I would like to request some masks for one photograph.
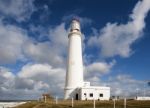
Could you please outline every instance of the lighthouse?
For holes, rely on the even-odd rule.
[[[79,20],[75,19],[73,20],[72,20],[70,28],[70,33],[68,35],[69,43],[68,52],[67,69],[66,76],[65,93],[65,97],[63,98],[68,99],[69,99],[73,97],[74,97],[74,93],[76,92],[76,88],[79,88],[83,86],[83,69],[82,52],[82,36],[80,28],[80,24]]]
[[[82,51],[82,35],[80,27],[80,23],[78,19],[73,19],[71,23],[70,30],[70,31],[68,35],[69,42],[68,49],[67,69],[66,70],[66,79],[64,93],[64,99],[72,99],[72,98],[76,100],[94,100],[92,99],[99,100],[109,100],[110,96],[110,87],[102,86],[90,86],[90,82],[84,82],[83,77],[83,68]]]

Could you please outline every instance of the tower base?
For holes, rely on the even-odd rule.
[[[69,99],[73,99],[72,98],[77,100],[81,97],[78,96],[81,96],[77,93],[79,93],[79,88],[65,88],[65,92],[64,97],[65,100]]]

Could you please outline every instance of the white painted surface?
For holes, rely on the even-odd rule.
[[[116,99],[113,99],[114,104],[114,108],[117,106],[115,105],[116,103],[115,104]]]
[[[64,99],[70,99],[75,98],[73,99],[88,100],[94,100],[92,99],[99,100],[109,100],[110,98],[110,87],[104,87],[90,86],[90,82],[84,82],[83,79],[83,69],[82,52],[82,42],[81,38],[80,25],[79,21],[75,20],[73,20],[71,24],[70,32],[68,36],[69,40],[68,56],[67,67],[66,77],[65,90]],[[90,97],[89,93],[93,93],[93,97]],[[100,97],[100,94],[103,94],[103,97]],[[88,94],[85,97],[84,93]]]
[[[74,105],[74,99],[72,97],[72,108]]]
[[[126,98],[124,98],[124,108],[126,108]]]
[[[68,57],[67,69],[66,76],[65,94],[65,99],[70,99],[72,98],[74,94],[72,93],[74,92],[76,88],[84,86],[83,85],[83,66],[82,55],[82,51],[81,38],[80,25],[78,21],[73,20],[71,26],[71,28],[69,36],[68,35],[69,40]]]
[[[0,102],[0,108],[4,108],[13,107],[26,103],[27,102]]]
[[[150,100],[150,97],[136,97],[136,100]]]
[[[74,88],[83,86],[83,69],[82,56],[81,41],[81,37],[79,36],[75,36],[78,34],[72,34],[72,36],[70,36],[69,43],[69,50],[68,61],[67,76],[67,83],[66,81],[67,87],[72,87]]]
[[[92,99],[99,100],[109,100],[110,98],[110,87],[106,87],[96,86],[92,86],[88,87],[82,87],[81,90],[81,100],[94,100]],[[93,97],[90,96],[90,94],[93,94]],[[101,97],[100,94],[104,95]]]
[[[93,108],[95,108],[95,98],[93,101]]]

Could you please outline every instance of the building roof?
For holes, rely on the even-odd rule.
[[[110,89],[110,87],[102,86],[89,86],[85,87],[81,87],[80,89]]]

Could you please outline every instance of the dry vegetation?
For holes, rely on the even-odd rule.
[[[14,108],[71,108],[71,101],[67,100],[69,101],[58,101],[58,104],[55,103],[55,101],[49,101],[45,103],[46,102],[40,102],[36,101],[28,102],[25,104],[21,105],[17,107]],[[127,107],[125,108],[150,108],[150,101],[142,101],[128,100],[127,103]],[[74,108],[93,108],[93,101],[74,101]],[[113,108],[113,101],[96,101],[96,108]],[[116,108],[124,108],[123,103],[123,101],[121,100],[117,101],[116,102]]]

